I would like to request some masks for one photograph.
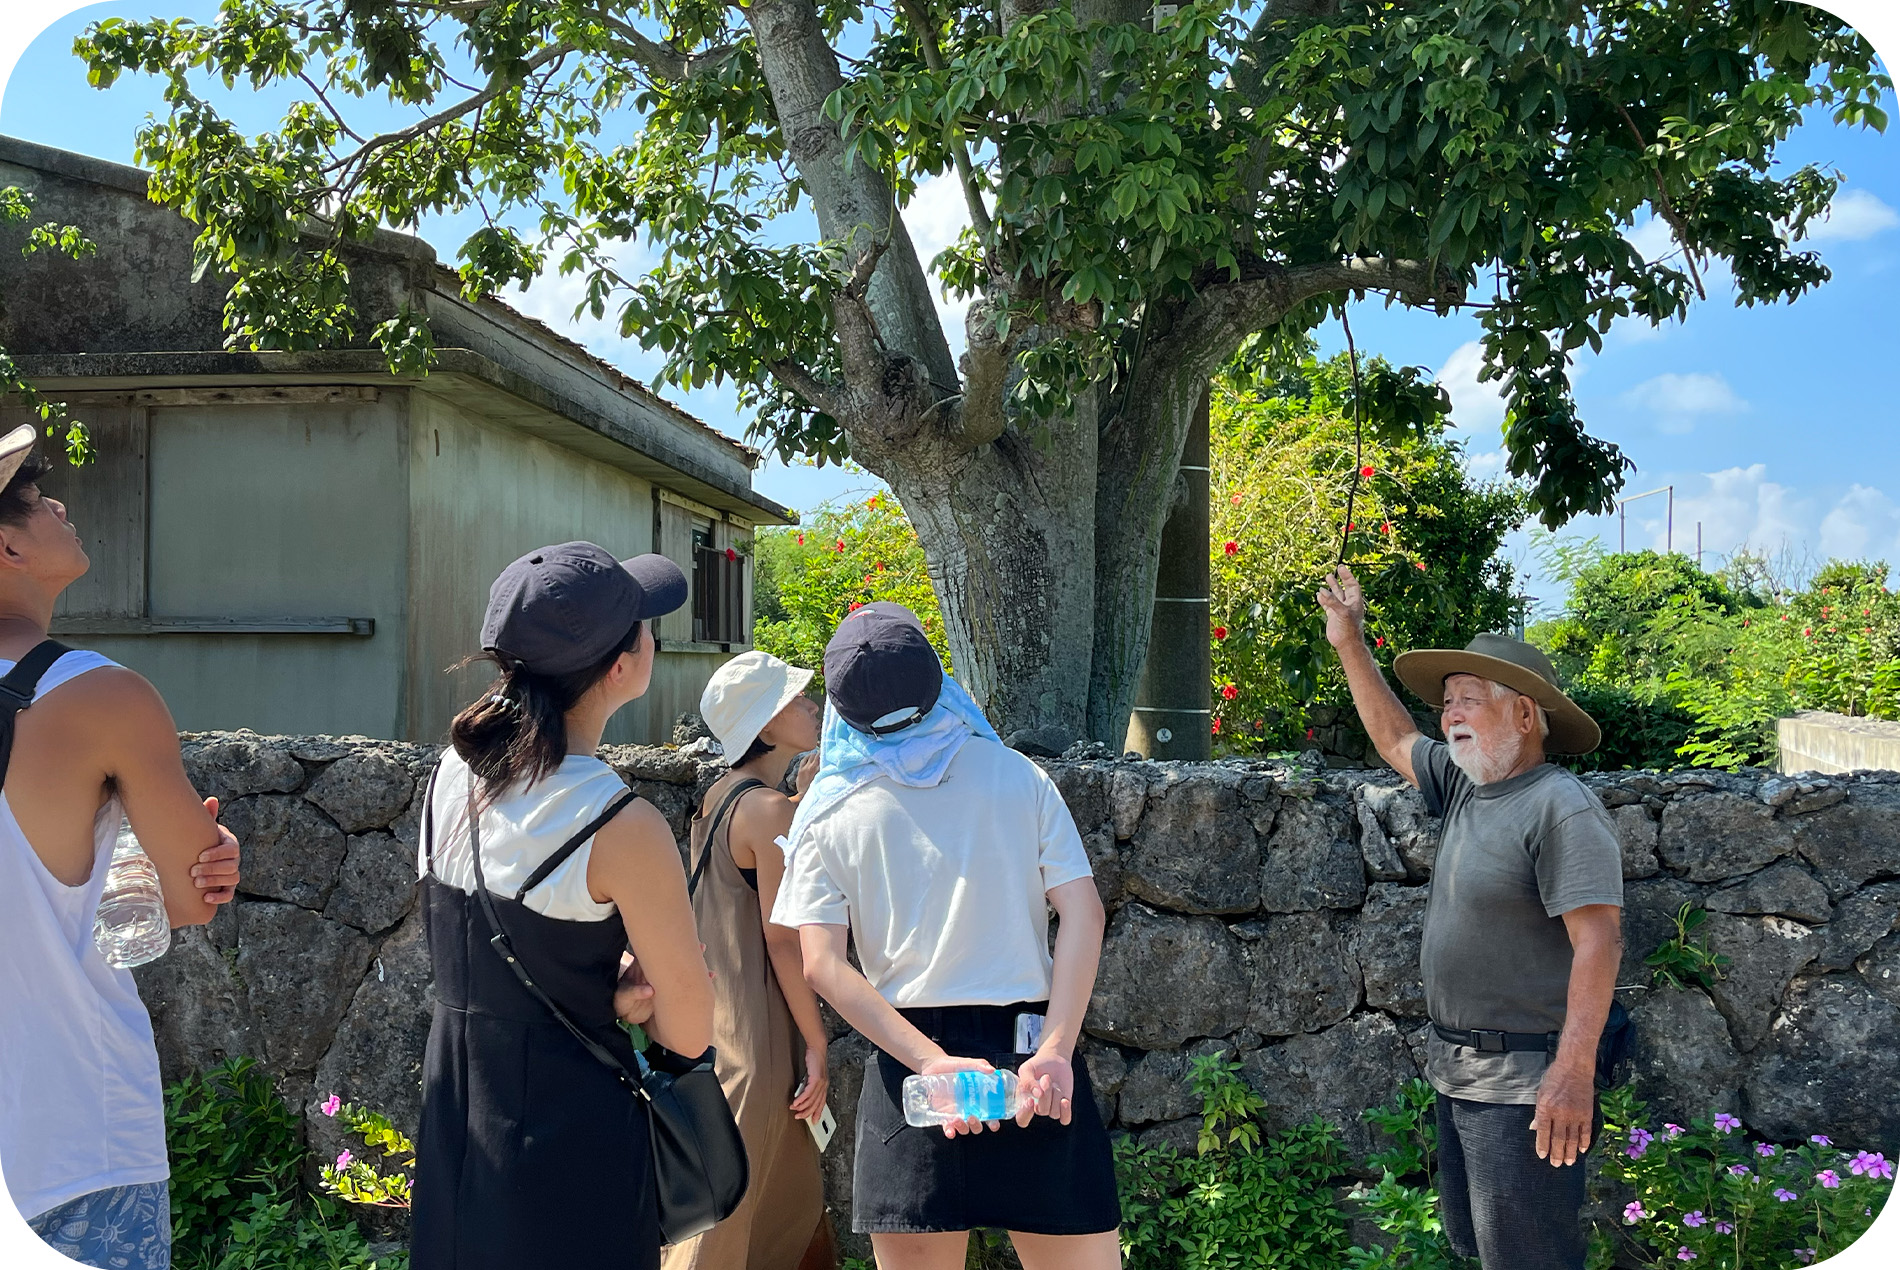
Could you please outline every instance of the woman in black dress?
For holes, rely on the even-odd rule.
[[[491,942],[498,922],[530,977],[585,1033],[631,1069],[638,1061],[615,1015],[643,1023],[654,1044],[647,1057],[702,1056],[710,1044],[713,999],[674,838],[661,813],[632,794],[594,752],[611,714],[647,690],[654,654],[651,620],[685,602],[687,582],[672,562],[650,555],[623,562],[591,543],[570,543],[533,552],[510,565],[492,587],[481,643],[501,674],[481,698],[458,715],[425,803],[419,855],[434,986],[413,1208],[412,1266],[417,1270],[513,1270],[529,1266],[657,1268],[661,1244],[644,1107],[527,988]],[[629,948],[637,967],[621,970]]]

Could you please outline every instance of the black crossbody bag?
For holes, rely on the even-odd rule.
[[[667,1244],[680,1243],[711,1228],[735,1211],[749,1186],[749,1165],[745,1146],[715,1070],[712,1049],[696,1061],[673,1056],[658,1067],[636,1051],[637,1075],[584,1030],[536,984],[514,950],[487,888],[481,864],[478,814],[472,772],[468,822],[477,897],[491,931],[490,945],[512,971],[520,984],[648,1109],[652,1168],[660,1228]],[[634,797],[631,793],[611,805],[589,828],[596,831]]]

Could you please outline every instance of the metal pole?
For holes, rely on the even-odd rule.
[[[1703,549],[1702,532],[1702,523],[1698,521],[1696,525],[1697,544],[1696,561],[1699,570],[1702,566]]]
[[[1619,554],[1626,553],[1626,504],[1619,502],[1618,506],[1619,516]]]
[[[1667,486],[1666,554],[1673,554],[1673,485]]]

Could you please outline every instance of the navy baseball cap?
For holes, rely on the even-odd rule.
[[[552,676],[571,674],[596,665],[618,650],[636,621],[649,620],[679,608],[688,598],[688,582],[679,567],[663,556],[650,553],[621,562],[602,547],[586,542],[571,542],[534,550],[511,563],[493,583],[481,633],[482,649],[520,661],[530,673]]]
[[[944,670],[917,617],[906,607],[893,602],[873,602],[847,614],[826,646],[823,662],[827,698],[842,718],[857,730],[879,736],[898,732],[920,721],[936,705],[942,686]]]

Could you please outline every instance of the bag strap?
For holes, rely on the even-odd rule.
[[[596,816],[539,865],[518,889],[514,897],[517,901],[548,877],[582,845],[591,839],[638,796],[628,789],[624,794],[615,798]]]
[[[420,832],[427,872],[434,875],[433,832],[433,793],[440,771],[440,762],[431,772],[425,790],[423,807],[420,822]]]
[[[56,661],[71,650],[66,645],[51,639],[44,639],[22,657],[4,677],[0,677],[0,787],[3,787],[10,764],[17,713],[33,704],[40,680]]]
[[[693,898],[711,857],[718,832],[723,822],[740,798],[754,789],[766,787],[765,782],[748,776],[734,787],[717,808],[710,824],[706,839],[706,844],[690,875],[687,888],[689,901]]]
[[[536,984],[519,958],[502,924],[486,885],[481,863],[478,814],[474,784],[471,780],[468,808],[468,825],[471,855],[475,873],[477,898],[492,933],[489,944],[510,968],[524,989],[544,1006],[553,1017],[580,1042],[590,1055],[613,1072],[616,1078],[632,1093],[650,1103],[651,1097],[641,1083],[612,1053],[582,1029]],[[635,1054],[643,1073],[647,1070],[645,1060]]]

